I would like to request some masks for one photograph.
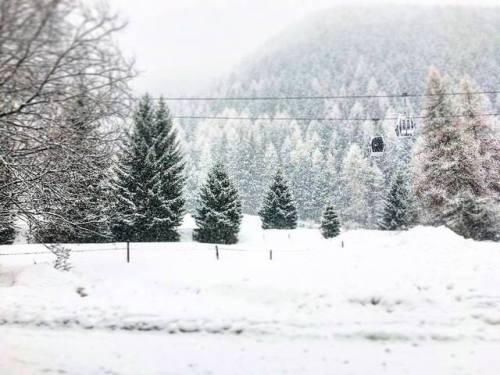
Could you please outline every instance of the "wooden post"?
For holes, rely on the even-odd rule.
[[[270,250],[269,255],[269,259],[272,260],[273,259],[272,250]]]
[[[344,248],[344,242],[342,239],[341,243],[341,247]]]
[[[216,257],[217,260],[219,260],[219,252],[218,247],[219,246],[215,245]]]
[[[130,263],[130,243],[131,242],[127,241],[127,263]]]

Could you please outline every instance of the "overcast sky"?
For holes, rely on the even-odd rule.
[[[128,28],[119,36],[119,42],[126,53],[136,58],[137,66],[141,73],[133,85],[138,94],[147,91],[155,95],[190,94],[205,86],[209,82],[216,79],[261,45],[269,38],[292,23],[312,12],[339,4],[354,3],[348,0],[110,0],[111,4],[129,23]],[[463,4],[500,5],[500,0],[364,0],[356,3],[368,4],[389,2],[421,4]]]

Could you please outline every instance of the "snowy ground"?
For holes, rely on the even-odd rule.
[[[335,240],[323,240],[316,229],[262,232],[256,217],[245,217],[239,245],[220,247],[220,261],[216,261],[214,246],[188,242],[191,224],[188,219],[183,230],[186,241],[175,244],[132,244],[131,264],[125,263],[125,250],[72,253],[73,269],[69,272],[57,272],[51,268],[52,255],[0,256],[0,374],[48,373],[95,374],[190,374],[276,374],[280,373],[341,374],[499,374],[500,367],[500,244],[465,240],[446,229],[419,227],[408,232],[396,233],[360,230],[346,232]],[[39,245],[0,246],[0,254],[45,251]],[[74,250],[108,248],[112,245],[78,245]],[[270,248],[274,259],[269,259]]]

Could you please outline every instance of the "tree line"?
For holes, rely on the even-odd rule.
[[[340,222],[347,227],[379,228],[388,230],[405,229],[417,224],[445,225],[468,238],[497,240],[499,235],[500,175],[500,149],[498,136],[489,119],[480,115],[486,112],[483,97],[472,94],[479,89],[466,77],[461,83],[460,91],[468,95],[446,96],[452,85],[433,68],[426,82],[428,94],[422,104],[424,116],[415,139],[397,139],[390,124],[381,124],[376,129],[372,124],[356,123],[332,131],[330,124],[312,121],[305,130],[295,122],[276,124],[252,123],[245,127],[229,122],[220,126],[201,123],[194,134],[188,135],[185,128],[174,127],[168,106],[145,95],[135,107],[131,129],[119,138],[116,124],[129,118],[130,94],[128,83],[135,75],[132,62],[126,60],[113,42],[113,35],[125,25],[105,7],[84,7],[74,0],[5,0],[1,5],[0,49],[10,53],[0,54],[0,243],[12,243],[16,232],[16,221],[19,217],[28,223],[30,242],[176,241],[184,214],[192,211],[199,226],[193,237],[200,241],[211,241],[210,233],[229,242],[236,241],[242,212],[262,215],[264,228],[294,228],[299,219],[322,221],[322,232],[336,233]],[[369,138],[381,131],[389,147],[381,159],[373,160],[366,156]],[[381,113],[391,110],[383,103],[367,103]],[[368,111],[355,103],[349,117]],[[210,134],[219,132],[225,135],[212,144]],[[334,106],[327,111],[334,118],[339,109]],[[185,142],[193,145],[186,151]],[[288,132],[283,140],[281,130]]]
[[[454,116],[458,109],[452,99],[446,94],[449,90],[445,79],[433,68],[427,80],[427,96],[424,105],[425,118],[422,123],[412,160],[394,174],[390,187],[379,204],[376,227],[383,230],[405,230],[416,224],[445,225],[463,236],[480,240],[498,240],[499,228],[499,163],[498,143],[493,130],[482,118],[478,99],[473,95],[465,95],[460,100],[464,116]],[[186,166],[176,128],[168,108],[163,100],[156,101],[147,95],[139,101],[133,117],[133,125],[122,141],[117,160],[113,163],[95,158],[96,168],[91,172],[85,169],[76,169],[63,184],[65,191],[72,191],[82,198],[73,200],[74,206],[60,205],[51,212],[58,212],[70,225],[65,225],[55,216],[49,216],[35,229],[37,237],[53,242],[142,241],[176,241],[180,239],[178,229],[186,212],[185,198]],[[192,238],[199,242],[237,243],[243,208],[242,200],[233,178],[222,161],[218,160],[213,163],[199,192],[194,217],[197,225]],[[299,216],[292,189],[281,168],[277,168],[258,209],[263,229],[293,229],[297,227]],[[349,184],[349,209],[362,223],[370,208],[363,203],[371,193],[354,178],[350,181],[341,179],[336,184]],[[320,220],[322,234],[327,238],[338,235],[341,221],[333,198],[325,205]],[[358,146],[352,145],[344,162],[350,176],[364,177],[363,158]],[[82,131],[80,122],[72,123],[75,128],[76,145],[86,144],[94,139],[92,131]],[[3,215],[3,243],[13,239],[13,216]],[[474,91],[465,79],[462,84],[465,93]],[[95,153],[96,147],[87,148]]]

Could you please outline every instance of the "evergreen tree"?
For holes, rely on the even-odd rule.
[[[367,184],[368,188],[367,193],[367,199],[369,203],[367,213],[367,226],[370,228],[377,228],[377,222],[381,215],[384,205],[385,191],[385,182],[384,177],[382,172],[375,163],[368,169],[368,179]]]
[[[297,213],[294,200],[288,184],[280,170],[278,170],[271,185],[267,194],[264,199],[263,205],[259,212],[262,219],[262,229],[294,229],[297,225]]]
[[[485,103],[486,99],[481,96],[474,93],[482,90],[472,80],[469,76],[465,76],[460,83],[460,91],[466,95],[460,95],[457,99],[458,112],[463,115],[460,119],[466,137],[470,137],[474,141],[478,143],[479,150],[479,154],[486,184],[487,194],[489,196],[500,204],[500,140],[493,127],[492,119],[481,115],[481,113],[487,113],[491,112]]]
[[[36,241],[47,243],[87,243],[102,242],[109,239],[108,218],[107,208],[109,200],[109,172],[111,156],[110,145],[112,141],[108,135],[102,130],[101,123],[97,121],[99,108],[91,104],[85,94],[85,88],[81,87],[80,92],[73,103],[61,117],[55,120],[62,125],[57,129],[66,140],[67,147],[72,150],[72,154],[61,153],[59,148],[49,149],[46,162],[57,165],[57,171],[52,173],[51,180],[46,182],[52,186],[47,190],[51,193],[35,191],[32,198],[34,206],[41,213],[33,229],[32,235]]]
[[[484,128],[475,116],[476,105],[471,101],[464,101],[456,107],[446,95],[447,88],[437,71],[433,70],[429,76],[427,93],[433,94],[427,98],[425,105],[425,119],[416,153],[416,170],[414,182],[415,191],[424,212],[426,221],[435,225],[443,224],[462,236],[477,239],[496,239],[498,231],[498,213],[494,199],[488,193],[494,191],[490,184],[492,178],[484,161],[488,153],[482,150],[480,134],[484,134]],[[466,119],[455,118],[451,115],[461,108],[467,115]]]
[[[385,200],[385,204],[379,224],[379,228],[383,230],[404,230],[408,228],[409,224],[408,199],[408,190],[403,176],[401,173],[397,173],[395,177],[390,190]]]
[[[11,189],[8,187],[11,180],[9,171],[6,164],[5,159],[6,150],[2,147],[0,147],[0,245],[11,244],[14,240],[15,235],[14,218]]]
[[[183,189],[185,180],[184,171],[184,164],[176,132],[168,109],[162,99],[160,99],[155,115],[154,128],[154,140],[152,148],[155,156],[154,167],[155,172],[154,175],[152,195],[149,204],[149,230],[155,241],[178,241],[180,237],[176,229],[182,224],[184,209]]]
[[[231,166],[230,170],[236,184],[242,203],[242,211],[249,214],[257,214],[258,201],[262,193],[263,188],[262,183],[263,173],[262,169],[263,165],[263,145],[260,144],[260,140],[254,126],[247,129],[240,129],[240,135],[236,143],[232,145]]]
[[[343,204],[341,212],[343,216],[342,219],[344,223],[353,226],[360,226],[367,227],[371,220],[369,196],[369,186],[371,171],[370,165],[364,157],[360,148],[357,144],[352,144],[346,156],[343,161],[341,176],[342,185],[341,196]]]
[[[432,69],[429,75],[426,93],[428,95],[424,104],[424,119],[421,130],[421,136],[417,144],[415,154],[415,170],[414,186],[415,194],[421,206],[423,215],[422,219],[426,223],[436,225],[446,225],[450,219],[448,205],[463,191],[468,190],[476,194],[484,190],[478,146],[470,137],[465,137],[463,130],[459,123],[459,120],[453,117],[455,112],[450,97],[446,94],[450,89],[437,70]]]
[[[321,231],[324,238],[332,238],[338,236],[340,233],[340,223],[333,204],[329,203],[325,208],[321,224]]]
[[[184,165],[177,138],[168,109],[161,99],[155,109],[151,97],[147,95],[142,98],[134,115],[134,127],[130,136],[126,136],[116,171],[116,179],[114,183],[115,201],[112,229],[115,239],[121,241],[127,240],[140,241],[176,241],[180,239],[176,228],[181,224],[184,204],[182,192],[185,179],[183,175]]]
[[[206,183],[202,186],[197,210],[194,216],[197,226],[193,234],[193,240],[208,243],[215,243],[232,244],[238,241],[238,234],[242,217],[241,208],[241,202],[239,198],[237,190],[228,175],[224,165],[220,162],[215,164],[209,173]]]
[[[500,241],[500,223],[498,213],[495,209],[494,201],[489,197],[479,197],[469,190],[461,190],[453,199],[449,201],[444,212],[444,216],[446,219],[446,225],[455,232],[467,238],[471,238],[477,240],[487,240]]]
[[[113,197],[113,206],[111,218],[111,230],[114,240],[120,242],[130,241],[134,239],[134,223],[133,216],[136,209],[134,201],[134,194],[138,183],[134,177],[133,172],[133,157],[131,145],[131,137],[129,133],[125,133],[120,148],[119,157],[114,169],[115,175],[115,179],[112,185]]]

